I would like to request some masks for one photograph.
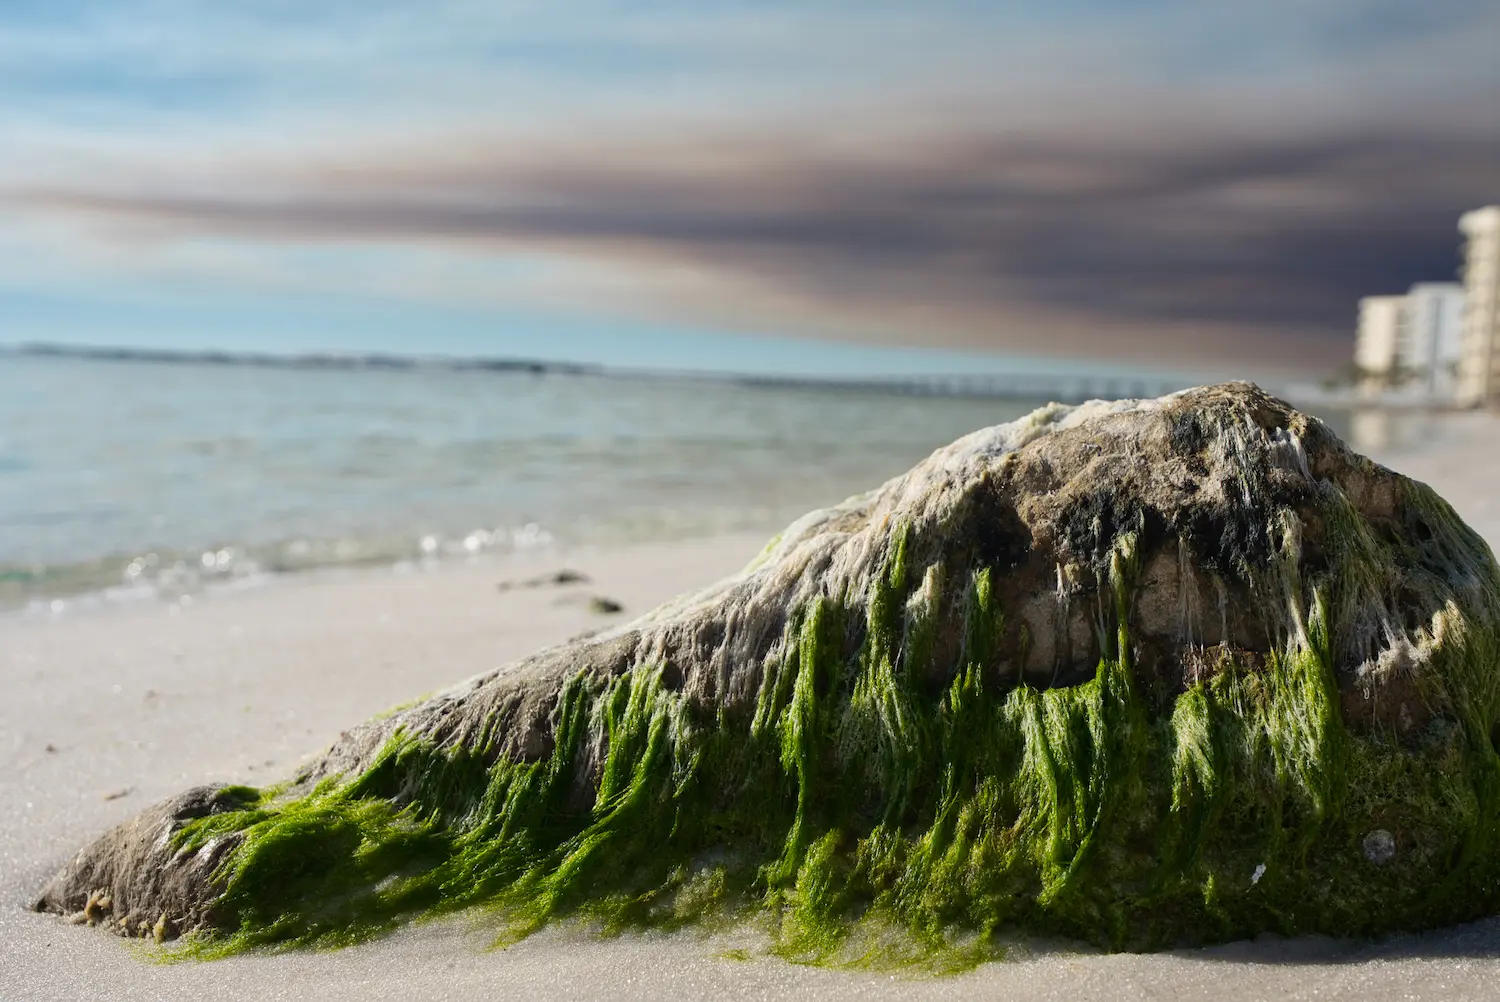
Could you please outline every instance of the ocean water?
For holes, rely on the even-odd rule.
[[[204,587],[315,567],[448,559],[529,547],[689,536],[741,529],[773,530],[804,511],[877,484],[963,432],[1025,414],[1028,403],[560,373],[268,368],[259,366],[157,363],[0,355],[0,604],[13,608],[73,601],[86,592],[121,599],[188,593]]]
[[[0,607],[50,611],[87,601],[167,598],[317,567],[441,562],[527,548],[704,535],[730,530],[775,530],[803,512],[879,484],[963,433],[1020,416],[1041,403],[566,373],[301,368],[0,355]]]

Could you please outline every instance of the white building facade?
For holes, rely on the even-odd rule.
[[[1456,392],[1463,347],[1463,323],[1466,294],[1463,286],[1453,283],[1419,283],[1407,294],[1400,339],[1405,368],[1421,383],[1428,396],[1453,400]]]
[[[1355,361],[1362,382],[1385,385],[1395,378],[1400,367],[1399,341],[1406,304],[1406,296],[1366,296],[1359,301],[1359,318],[1355,354]]]
[[[1453,399],[1463,344],[1464,288],[1452,283],[1418,283],[1405,295],[1372,296],[1361,299],[1355,357],[1363,388],[1369,393],[1383,393],[1397,388],[1434,398]]]
[[[1465,214],[1460,221],[1460,229],[1467,238],[1464,269],[1465,302],[1463,318],[1462,351],[1456,399],[1460,406],[1483,406],[1500,407],[1500,206],[1489,206]]]

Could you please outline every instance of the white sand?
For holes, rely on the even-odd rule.
[[[157,604],[41,619],[0,619],[0,977],[0,999],[126,998],[706,998],[1351,999],[1500,998],[1500,920],[1370,945],[1345,945],[1323,940],[1268,941],[1158,955],[1104,955],[1067,949],[1041,950],[952,979],[926,980],[802,968],[770,958],[736,962],[718,955],[725,945],[686,934],[599,940],[576,930],[551,930],[506,951],[487,951],[485,935],[457,921],[412,928],[377,943],[333,953],[302,952],[165,966],[150,963],[128,942],[23,910],[31,895],[74,849],[147,804],[198,782],[263,782],[282,777],[345,727],[379,710],[605,623],[584,606],[588,594],[616,597],[632,615],[735,569],[756,553],[763,539],[739,537],[602,552],[581,552],[399,575],[388,572],[314,576],[244,591],[210,595],[175,613]],[[1437,488],[1498,548],[1500,543],[1500,421],[1471,415],[1449,423],[1438,446],[1385,460]],[[567,566],[589,573],[592,585],[496,591],[496,583]]]

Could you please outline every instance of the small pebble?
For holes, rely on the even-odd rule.
[[[1388,862],[1394,857],[1396,850],[1396,845],[1394,837],[1389,831],[1382,829],[1376,829],[1365,836],[1362,843],[1364,854],[1369,861],[1377,865],[1382,865]]]
[[[589,599],[588,607],[591,612],[602,614],[615,614],[623,611],[623,605],[615,600],[601,596],[594,596]]]

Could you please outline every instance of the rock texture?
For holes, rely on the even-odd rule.
[[[85,849],[40,893],[37,909],[87,916],[128,934],[198,932],[198,942],[230,949],[276,942],[342,943],[417,914],[492,903],[534,924],[580,910],[620,924],[685,921],[735,909],[771,916],[776,942],[796,957],[830,958],[872,915],[909,931],[931,951],[951,948],[953,929],[1037,928],[1133,948],[1270,931],[1358,933],[1460,920],[1500,907],[1500,574],[1486,545],[1431,491],[1351,452],[1322,424],[1247,384],[1226,384],[1152,400],[1051,407],[963,438],[882,487],[796,521],[740,574],[604,634],[551,649],[353,729],[282,789],[195,789],[124,824]]]

